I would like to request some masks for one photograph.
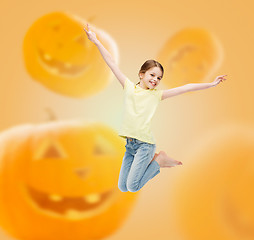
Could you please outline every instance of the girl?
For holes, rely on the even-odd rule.
[[[154,60],[148,60],[142,65],[138,75],[139,75],[140,80],[136,85],[131,81],[121,72],[109,53],[97,38],[95,33],[91,31],[87,23],[87,30],[84,28],[88,38],[90,40],[96,45],[105,61],[121,84],[124,90],[124,111],[122,125],[118,135],[126,139],[126,151],[122,163],[119,176],[118,185],[119,189],[123,192],[135,192],[141,189],[145,184],[148,181],[160,173],[160,168],[173,167],[177,165],[182,165],[182,162],[175,160],[167,155],[164,151],[160,151],[157,155],[155,152],[156,147],[154,138],[150,130],[151,126],[151,120],[160,101],[189,91],[199,90],[214,87],[225,79],[225,75],[218,76],[212,83],[198,83],[188,84],[175,88],[164,90],[158,90],[154,88],[159,85],[164,73],[162,65],[158,62]]]

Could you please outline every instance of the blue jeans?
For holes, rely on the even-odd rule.
[[[118,188],[123,192],[131,191],[129,192],[135,192],[141,189],[145,184],[149,180],[156,176],[160,171],[160,167],[157,161],[151,161],[155,154],[156,145],[141,141],[137,139],[128,137],[126,140],[126,144],[125,146],[126,150],[125,154],[123,158],[122,165],[120,171],[118,183]]]

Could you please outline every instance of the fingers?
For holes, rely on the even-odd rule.
[[[218,77],[223,78],[224,76],[228,76],[226,75],[221,75]]]
[[[85,27],[84,26],[84,30],[87,32],[85,33],[90,32],[90,28],[88,22],[87,25],[87,31]]]
[[[221,81],[226,80],[226,78],[223,78],[228,75],[221,75],[218,77]]]
[[[228,75],[219,75],[218,77],[217,75],[216,81],[218,85],[221,81],[222,83],[224,79],[225,82],[226,78],[223,78]]]

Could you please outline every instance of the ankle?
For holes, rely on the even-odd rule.
[[[155,154],[152,160],[151,161],[151,162],[155,160],[155,162],[159,154],[155,153]]]
[[[159,153],[155,155],[153,160],[157,161],[157,162],[161,167],[161,161],[163,157],[161,153],[161,150]]]

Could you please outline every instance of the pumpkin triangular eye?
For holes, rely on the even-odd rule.
[[[46,158],[61,158],[61,155],[57,148],[56,149],[55,145],[51,145],[47,150],[46,148],[46,152],[45,152],[43,157]]]
[[[56,25],[55,25],[52,27],[55,32],[58,32],[61,26],[60,25],[60,24]]]
[[[47,24],[48,27],[54,29],[52,30],[58,31],[62,24],[62,22],[58,19],[54,19],[56,20],[52,20],[49,22]]]
[[[92,51],[94,49],[93,46],[90,41],[86,39],[84,35],[82,34],[83,35],[79,35],[75,37],[74,36],[74,41],[86,48],[86,51]]]
[[[95,139],[94,154],[97,155],[109,155],[116,154],[116,152],[114,147],[112,143],[110,142],[104,137],[100,135],[97,135]]]
[[[76,37],[75,40],[76,42],[84,46],[86,46],[86,41],[87,41],[84,36],[85,35],[80,35]]]
[[[65,152],[60,144],[55,141],[49,140],[45,140],[36,151],[34,159],[37,160],[41,160],[45,159],[54,158],[63,159],[67,157]]]

